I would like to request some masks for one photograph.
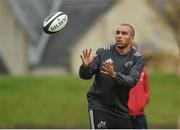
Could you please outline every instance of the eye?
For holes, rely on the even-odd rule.
[[[117,35],[120,34],[120,31],[117,30],[116,33]]]
[[[122,33],[123,35],[127,35],[128,33],[124,31]]]

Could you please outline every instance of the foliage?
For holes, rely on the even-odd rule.
[[[155,9],[166,21],[173,30],[175,35],[175,39],[176,39],[179,51],[180,51],[180,1],[178,0],[149,0],[149,1],[151,4]],[[180,59],[177,68],[176,66],[177,70],[177,75],[179,75],[180,77]],[[179,54],[179,59],[180,57],[180,52]]]

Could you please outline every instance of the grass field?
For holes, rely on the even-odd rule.
[[[86,97],[86,93],[92,81],[87,81],[81,80],[78,76],[68,75],[65,76],[44,77],[36,77],[30,76],[20,77],[0,76],[0,128],[88,128],[88,118]],[[173,74],[169,74],[153,73],[150,77],[151,89],[150,87],[151,96],[150,102],[146,110],[148,121],[151,127],[161,127],[161,128],[170,126],[171,127],[176,128],[177,119],[180,114],[180,79]]]
[[[149,122],[154,125],[164,127],[162,126],[169,127],[177,127],[177,121],[179,116],[180,118],[180,78],[179,78],[174,74],[168,74],[156,73],[152,73],[150,77],[150,81],[151,89],[150,87],[151,93],[150,102],[146,110]]]

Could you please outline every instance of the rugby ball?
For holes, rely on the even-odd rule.
[[[68,16],[63,12],[59,11],[60,12],[55,12],[51,14],[46,17],[43,23],[43,28],[44,32],[49,34],[56,33],[63,29],[66,25],[68,20]]]

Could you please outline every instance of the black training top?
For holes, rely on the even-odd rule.
[[[93,61],[89,66],[88,68],[84,68],[81,64],[79,74],[82,79],[91,79],[95,74],[95,78],[93,83],[87,94],[88,102],[88,107],[89,109],[100,110],[107,112],[110,114],[121,117],[129,117],[129,111],[127,103],[128,102],[129,94],[129,90],[134,86],[135,86],[138,81],[145,62],[145,61],[141,53],[136,50],[132,48],[128,53],[123,55],[119,54],[117,50],[115,45],[109,45],[111,46],[107,46],[104,48],[99,48],[96,53],[97,56],[95,57]],[[101,72],[103,64],[103,62],[112,62],[116,75],[115,79],[113,79],[109,76]]]

